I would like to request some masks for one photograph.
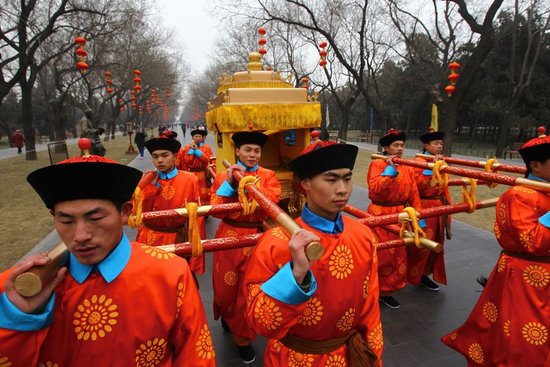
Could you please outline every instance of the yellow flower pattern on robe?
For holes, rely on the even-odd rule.
[[[504,324],[503,325],[503,330],[505,335],[509,337],[511,334],[511,320],[506,320]]]
[[[171,184],[170,183],[165,185],[164,185],[161,190],[161,197],[165,200],[170,200],[175,197],[176,191],[175,187]]]
[[[344,333],[349,331],[352,327],[354,322],[355,316],[355,309],[351,308],[347,311],[346,311],[344,315],[337,321],[336,326],[338,330]]]
[[[144,250],[146,254],[148,254],[154,258],[156,258],[160,260],[167,260],[176,256],[175,254],[171,253],[169,253],[159,248],[146,245],[142,245],[142,249]]]
[[[519,238],[520,242],[523,246],[524,248],[528,249],[528,250],[532,248],[533,243],[532,242],[532,236],[531,232],[527,231],[523,231],[525,232],[520,233]]]
[[[323,307],[320,301],[316,297],[312,297],[307,303],[306,307],[302,313],[301,317],[298,319],[298,323],[305,326],[309,326],[316,325],[320,321],[323,314]]]
[[[529,322],[523,326],[522,330],[522,334],[525,340],[531,344],[540,346],[546,343],[548,339],[548,331],[546,327],[540,323],[536,322]]]
[[[482,348],[480,344],[478,343],[473,343],[469,346],[468,351],[468,355],[472,360],[473,361],[478,364],[482,364],[484,361],[484,356]]]
[[[213,343],[209,329],[207,324],[204,324],[202,328],[198,339],[196,343],[196,350],[199,356],[203,359],[210,359],[215,358],[215,353]]]
[[[370,276],[368,273],[363,283],[363,287],[362,294],[363,299],[366,299],[368,295],[369,291]]]
[[[329,356],[326,362],[325,367],[347,367],[347,362],[344,356],[340,355],[333,355]]]
[[[354,263],[352,254],[351,250],[347,247],[339,244],[330,256],[329,263],[329,270],[333,276],[339,279],[344,279],[348,277],[352,272],[354,268]]]
[[[224,274],[224,283],[229,286],[234,286],[237,284],[238,278],[237,274],[236,273],[232,271],[229,271]]]
[[[539,265],[530,265],[524,269],[523,274],[523,278],[526,283],[534,287],[545,287],[550,280],[550,273],[546,269]]]
[[[268,329],[274,330],[278,328],[281,324],[282,318],[282,313],[279,308],[275,303],[266,297],[262,297],[255,305],[254,314],[255,319],[256,319]]]
[[[312,355],[300,353],[290,349],[289,354],[289,361],[288,365],[291,367],[311,367],[312,365],[313,359]]]
[[[506,267],[506,257],[504,256],[500,256],[497,267],[497,272],[502,272]]]
[[[74,318],[73,323],[75,332],[78,340],[89,340],[94,341],[105,336],[107,332],[111,332],[113,327],[117,322],[116,318],[118,318],[117,305],[112,304],[112,299],[108,298],[104,295],[98,296],[94,295],[89,299],[85,299],[82,303],[77,306],[77,311],[73,313]]]
[[[506,223],[506,205],[503,203],[502,203],[498,206],[497,213],[499,222],[504,226]]]
[[[496,222],[495,221],[493,229],[494,227],[495,238],[496,236],[497,240],[501,238],[501,232],[500,228]]]
[[[483,314],[484,316],[489,322],[494,323],[497,321],[498,316],[498,312],[497,308],[495,304],[491,302],[486,302],[483,306]]]
[[[166,354],[167,343],[165,339],[161,338],[155,338],[151,340],[148,340],[145,344],[141,344],[136,351],[136,355],[135,359],[137,367],[153,367],[158,365],[164,358]]]
[[[12,365],[12,363],[7,356],[2,356],[4,355],[0,354],[0,367],[11,367]]]
[[[380,350],[383,346],[383,337],[382,326],[380,322],[373,330],[368,333],[367,339],[367,343],[370,348],[374,351],[376,351]]]

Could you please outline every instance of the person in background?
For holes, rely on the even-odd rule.
[[[352,171],[358,150],[356,146],[340,144],[333,142],[318,142],[309,146],[295,159],[289,163],[289,167],[295,174],[307,196],[307,203],[296,222],[303,228],[291,236],[287,235],[281,227],[272,228],[263,235],[256,247],[245,275],[243,286],[247,294],[247,316],[249,325],[258,334],[270,338],[264,356],[264,366],[293,366],[306,365],[312,367],[339,366],[382,366],[383,338],[378,299],[378,270],[374,236],[369,228],[356,220],[341,214],[350,197],[352,190]],[[312,262],[307,258],[305,250],[308,244],[319,240],[325,251],[320,259]]]
[[[221,317],[222,328],[227,331],[231,331],[242,360],[246,363],[252,363],[255,359],[255,353],[251,343],[256,334],[248,327],[245,316],[246,308],[246,297],[242,294],[241,286],[244,274],[254,248],[247,247],[241,249],[227,250],[222,253],[214,252],[212,277],[214,292],[214,315],[216,320]],[[257,132],[236,132],[232,137],[235,147],[235,153],[237,157],[237,163],[230,166],[227,171],[218,173],[211,188],[211,204],[238,202],[238,183],[232,175],[233,170],[240,170],[247,176],[255,176],[258,180],[258,186],[264,195],[269,198],[272,202],[277,203],[281,196],[281,185],[274,171],[264,168],[259,165],[262,149],[268,138],[265,134]],[[258,209],[252,213],[245,215],[241,213],[234,213],[216,216],[223,218],[215,234],[215,238],[240,236],[262,232],[265,226],[264,221],[268,215],[262,210]]]
[[[146,138],[147,136],[144,129],[143,130],[142,128],[137,131],[135,136],[134,141],[138,148],[140,156],[140,159],[143,159],[144,155],[145,145]]]
[[[33,267],[47,264],[51,259],[44,253],[30,255],[12,268],[0,274],[0,365],[5,366],[188,366],[215,366],[215,354],[201,299],[186,262],[172,254],[162,252],[162,256],[155,256],[149,246],[129,241],[122,229],[131,211],[130,198],[141,176],[141,171],[98,156],[79,157],[36,170],[26,178],[52,213],[56,230],[69,251],[66,263],[56,273],[53,280],[34,296],[24,297],[17,293],[14,286],[17,277]]]
[[[412,167],[394,164],[391,159],[395,157],[402,157],[404,150],[406,138],[406,134],[402,132],[391,129],[378,142],[384,149],[384,154],[389,157],[385,160],[372,160],[367,175],[368,195],[371,202],[368,207],[368,213],[376,216],[402,212],[406,206],[413,206],[416,210],[421,209],[421,201],[415,181],[414,171]],[[380,301],[390,308],[396,309],[400,307],[399,303],[393,296],[394,292],[405,287],[407,280],[407,250],[403,247],[378,251],[378,258],[380,293]],[[397,235],[381,227],[375,227],[373,231],[379,243],[395,239]],[[425,221],[421,219],[421,226],[425,226]]]
[[[22,149],[25,143],[25,139],[23,135],[19,129],[16,129],[12,135],[11,138],[12,145],[18,149],[17,153],[22,155]]]
[[[513,186],[500,197],[497,203],[494,233],[502,249],[502,253],[486,283],[478,301],[464,324],[442,338],[443,342],[466,357],[467,366],[550,367],[550,317],[549,306],[550,282],[550,193],[521,186]],[[529,141],[520,148],[519,152],[526,165],[527,171],[526,177],[535,181],[550,182],[550,136],[546,136],[543,128],[538,128],[540,136]]]
[[[437,254],[429,249],[412,246],[408,248],[408,273],[407,278],[408,282],[416,286],[420,285],[429,290],[434,291],[439,291],[439,286],[428,277],[433,274],[433,279],[442,284],[447,284],[443,251]],[[451,199],[448,187],[440,187],[440,183],[434,180],[432,169],[427,169],[415,168],[415,178],[423,209],[451,204]],[[445,238],[450,239],[451,235],[450,229],[451,225],[451,218],[449,215],[427,218],[426,221],[426,228],[423,229],[427,238],[435,241],[443,245],[445,241]],[[442,158],[444,133],[431,129],[428,133],[421,135],[420,139],[424,145],[423,154],[434,156],[436,160]],[[423,162],[429,161],[418,156],[416,160]]]
[[[163,220],[163,228],[157,227],[158,223],[152,225],[142,222],[138,218],[141,213],[178,208],[185,208],[188,202],[197,202],[199,196],[198,179],[192,174],[177,169],[175,165],[175,156],[182,145],[178,141],[165,136],[158,138],[153,138],[144,143],[151,156],[155,169],[145,173],[140,181],[132,198],[133,206],[130,222],[138,226],[136,241],[155,247],[163,245],[185,242],[188,240],[188,222],[182,223],[180,218]],[[188,259],[192,271],[197,274],[204,274],[204,255],[197,257],[192,257]],[[199,226],[202,226],[203,218],[199,217]]]

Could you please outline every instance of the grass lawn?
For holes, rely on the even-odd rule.
[[[38,152],[38,159],[34,161],[27,161],[23,155],[12,158],[0,160],[0,197],[4,199],[0,201],[0,226],[3,232],[0,241],[0,272],[12,265],[43,239],[48,234],[54,229],[52,218],[42,201],[26,180],[26,176],[36,169],[50,165],[48,151]],[[103,143],[107,151],[106,157],[127,165],[136,155],[125,155],[128,145],[128,136],[118,136],[114,139]],[[78,146],[69,144],[68,148],[70,157],[80,154]]]

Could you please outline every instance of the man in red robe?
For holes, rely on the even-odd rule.
[[[338,144],[331,142],[319,142],[308,146],[299,157],[289,163],[307,197],[307,203],[296,222],[303,228],[290,237],[281,227],[273,228],[264,234],[257,245],[246,273],[243,285],[247,293],[248,304],[247,313],[249,325],[259,334],[269,338],[264,357],[264,366],[306,366],[314,367],[337,366],[382,366],[383,339],[378,300],[378,272],[374,237],[370,229],[356,220],[341,214],[352,192],[352,171],[358,150],[357,146]],[[307,258],[305,249],[312,241],[320,241],[325,251],[320,259],[312,262]]]
[[[188,202],[197,202],[199,195],[198,180],[194,174],[178,170],[175,166],[175,155],[181,146],[178,140],[162,137],[148,140],[145,145],[151,155],[153,163],[156,169],[145,173],[140,181],[132,198],[133,204],[131,218],[137,218],[141,213],[178,208],[185,208]],[[176,219],[167,219],[154,225],[143,222],[139,225],[137,234],[136,241],[152,246],[158,246],[188,241],[188,229],[187,222]],[[191,270],[198,274],[204,274],[204,255],[189,258]],[[199,225],[202,239],[204,237],[204,219],[199,217]]]
[[[496,210],[495,235],[503,250],[471,314],[462,326],[442,338],[443,342],[466,357],[468,366],[546,367],[550,365],[550,314],[549,305],[550,283],[550,193],[531,189],[523,186],[514,186],[502,195],[497,203]],[[543,135],[527,142],[519,151],[527,167],[528,172],[526,177],[535,181],[550,182],[550,136]]]
[[[419,248],[412,246],[408,248],[408,273],[407,278],[408,282],[416,286],[421,285],[429,290],[435,291],[439,291],[439,286],[428,277],[433,273],[433,279],[442,284],[447,284],[443,251],[437,254],[425,248]],[[438,181],[432,181],[433,175],[432,169],[427,169],[415,168],[415,177],[417,186],[421,200],[421,204],[423,209],[451,204],[451,199],[448,187],[440,187]],[[443,245],[446,237],[450,240],[451,236],[450,230],[451,218],[448,214],[444,216],[426,218],[426,228],[423,229],[427,238],[435,241]],[[440,158],[443,151],[443,143],[444,133],[432,130],[427,133],[420,136],[420,139],[424,145],[423,154],[435,156],[436,159]],[[416,160],[423,162],[429,162],[425,159],[417,156]]]
[[[394,157],[402,157],[405,148],[406,134],[390,128],[387,134],[382,137],[379,142],[388,158],[387,160],[372,160],[367,174],[368,196],[371,201],[367,212],[375,216],[402,212],[406,206],[411,206],[418,210],[421,206],[418,190],[415,182],[414,171],[412,167],[401,165],[396,165],[390,160]],[[405,287],[407,279],[407,249],[402,247],[378,251],[378,259],[380,290],[380,300],[389,307],[396,309],[400,307],[399,302],[391,295],[396,291]],[[395,239],[397,235],[381,227],[375,227],[373,231],[379,243]],[[421,225],[425,224],[425,220],[421,220]]]
[[[190,172],[197,176],[200,190],[200,201],[201,205],[207,205],[210,201],[209,187],[211,186],[211,175],[208,173],[207,168],[210,163],[210,159],[213,155],[211,147],[203,141],[208,132],[203,128],[198,128],[191,131],[193,142],[189,144],[178,152],[177,160],[179,161],[178,169]]]
[[[73,160],[34,171],[27,178],[52,213],[56,229],[69,251],[66,262],[56,273],[53,280],[34,296],[24,297],[16,292],[14,286],[17,277],[32,267],[47,264],[51,259],[44,253],[31,255],[11,269],[0,275],[0,365],[5,366],[190,366],[215,366],[215,357],[210,334],[200,297],[186,262],[172,254],[130,241],[122,231],[131,209],[130,198],[141,176],[140,171],[101,157],[96,159],[84,156],[81,161]]]
[[[246,300],[239,292],[244,274],[254,248],[247,247],[241,249],[229,250],[214,253],[213,262],[214,269],[212,277],[214,290],[214,315],[216,319],[222,316],[222,326],[227,330],[231,330],[234,339],[242,359],[246,363],[251,363],[256,358],[251,343],[256,334],[248,327],[245,319],[246,305]],[[227,171],[218,174],[211,189],[211,204],[238,202],[237,191],[238,184],[232,175],[232,170],[240,170],[247,176],[253,176],[260,180],[257,184],[264,195],[269,198],[272,202],[277,203],[281,196],[281,186],[274,171],[259,166],[262,149],[268,138],[265,134],[257,132],[240,132],[233,134],[232,139],[236,147],[235,152],[238,159],[237,163],[229,167]],[[220,216],[222,220],[215,235],[216,238],[241,236],[261,232],[264,228],[264,221],[267,215],[264,211],[259,208],[251,214],[233,213]]]

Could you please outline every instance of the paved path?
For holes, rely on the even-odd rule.
[[[408,286],[394,295],[403,305],[396,311],[381,305],[385,348],[383,360],[385,367],[461,367],[467,365],[464,358],[441,343],[439,338],[461,324],[465,320],[479,297],[481,288],[476,282],[476,278],[482,274],[489,275],[498,257],[500,249],[492,233],[478,229],[457,221],[453,221],[453,239],[445,243],[448,286],[442,286],[440,292],[432,292],[425,289]],[[219,367],[245,366],[240,360],[229,333],[223,331],[219,322],[213,320],[212,305],[213,293],[211,281],[212,261],[211,254],[207,254],[207,271],[199,280],[201,294],[206,311],[214,342]],[[367,190],[355,185],[351,201],[352,205],[364,209],[368,206]],[[59,242],[59,237],[52,231],[33,251],[48,249]],[[265,346],[265,338],[258,337],[254,343],[258,360],[248,366],[263,366],[261,352]],[[143,160],[136,159],[129,164],[143,171],[153,168],[148,152]],[[211,216],[207,222],[207,235],[212,236],[216,229],[219,221]],[[365,149],[376,150],[374,144],[354,143]],[[135,238],[135,230],[127,228],[126,232],[131,239]],[[178,130],[180,141],[183,139],[181,130]],[[191,142],[188,134],[184,143]],[[411,151],[406,154],[412,157],[415,152]],[[208,136],[209,143],[212,143],[212,137]]]

